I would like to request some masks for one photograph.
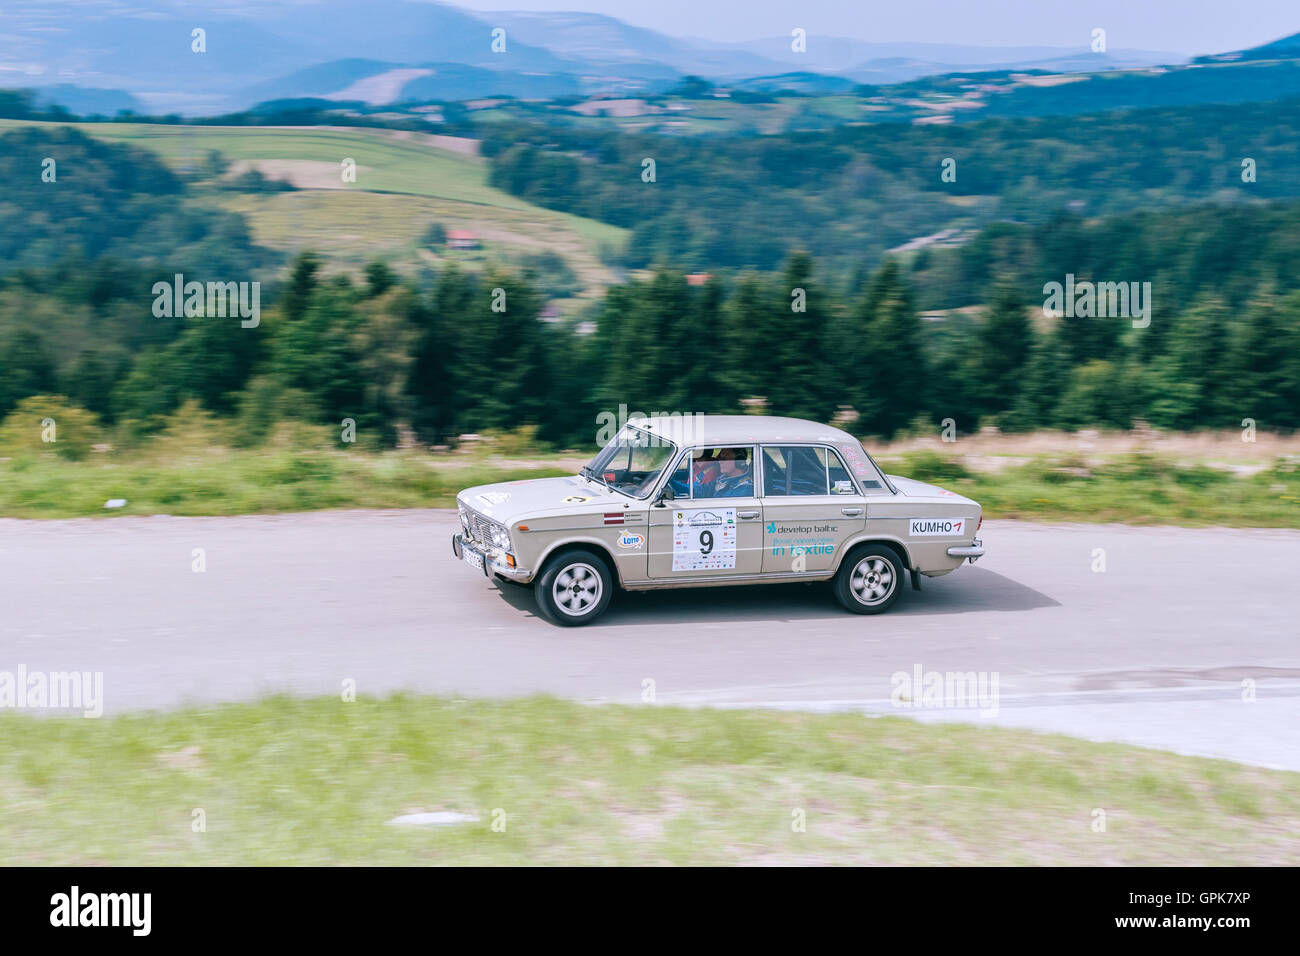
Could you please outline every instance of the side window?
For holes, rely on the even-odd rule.
[[[838,446],[843,459],[860,481],[867,494],[882,494],[888,491],[880,479],[876,470],[868,458],[859,442],[845,442]]]
[[[681,460],[678,467],[671,476],[668,483],[668,487],[672,488],[676,499],[691,498],[691,474],[695,451],[693,450],[685,455]]]
[[[830,494],[856,495],[857,492],[850,474],[837,453],[824,449],[818,449],[820,457],[824,458],[828,467],[829,487]]]
[[[803,446],[764,446],[764,495],[770,496],[825,495],[831,493],[825,451],[819,448]]]
[[[682,460],[668,481],[676,498],[697,499],[735,497],[750,497],[755,494],[753,484],[753,448],[745,447],[717,447],[692,449]]]
[[[786,490],[788,473],[787,460],[781,448],[770,446],[763,446],[761,451],[763,459],[763,496],[771,496],[788,494]]]

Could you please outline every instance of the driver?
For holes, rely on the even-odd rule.
[[[696,491],[696,497],[707,497],[711,496],[713,486],[721,474],[720,465],[715,456],[716,452],[712,450],[705,450],[693,464],[692,484]]]
[[[754,494],[751,467],[747,450],[738,448],[725,448],[720,450],[717,456],[721,473],[713,488],[714,497],[748,497]]]

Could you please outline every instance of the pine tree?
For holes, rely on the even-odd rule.
[[[286,290],[279,305],[282,315],[290,322],[296,321],[305,312],[318,283],[317,275],[319,270],[320,260],[315,254],[308,252],[299,255],[295,261]]]
[[[904,280],[897,262],[890,258],[874,276],[865,295],[855,311],[850,348],[858,395],[855,405],[860,413],[863,430],[888,437],[907,425],[927,407],[929,386],[927,365],[922,346],[922,331],[910,288]]]
[[[1022,387],[1022,376],[1033,345],[1033,331],[1024,301],[1014,283],[1005,277],[995,287],[989,297],[989,305],[978,330],[977,351],[974,362],[977,372],[979,414],[995,414],[1013,407]]]
[[[660,268],[642,289],[643,304],[641,317],[647,337],[643,342],[647,357],[640,371],[643,375],[639,392],[633,399],[645,412],[685,410],[691,400],[686,388],[687,378],[701,362],[708,363],[715,358],[699,345],[689,324],[689,287],[683,273]]]
[[[834,380],[830,363],[831,309],[826,297],[814,281],[812,256],[803,251],[793,254],[772,291],[771,308],[757,337],[769,354],[767,394],[770,413],[814,420],[828,421],[834,410],[833,394],[842,384]]]
[[[1016,431],[1058,427],[1060,423],[1057,411],[1069,374],[1068,347],[1058,326],[1036,336],[1022,378],[1021,388],[1012,410],[1002,417],[1003,427]]]
[[[739,279],[725,306],[726,326],[735,336],[736,347],[717,358],[729,388],[742,401],[767,397],[775,367],[766,348],[754,346],[766,346],[755,334],[769,314],[770,293],[763,277],[751,274]]]
[[[55,379],[54,367],[39,338],[35,333],[24,331],[12,331],[0,343],[0,418],[8,413],[22,398],[52,391]]]
[[[1165,337],[1166,351],[1150,363],[1149,379],[1152,387],[1151,409],[1148,417],[1156,426],[1178,429],[1214,427],[1216,420],[1215,406],[1221,399],[1225,371],[1227,316],[1223,305],[1218,299],[1207,299],[1172,316]]]
[[[1290,299],[1285,307],[1280,307],[1277,299],[1270,294],[1252,304],[1245,315],[1239,319],[1230,335],[1226,365],[1229,379],[1219,403],[1220,415],[1228,420],[1226,424],[1238,424],[1245,418],[1255,419],[1258,429],[1275,429],[1288,427],[1297,417],[1291,398],[1294,394],[1294,384],[1285,380],[1288,370],[1294,367],[1295,331],[1287,326],[1294,318],[1294,306]]]
[[[734,390],[732,379],[727,373],[727,362],[732,355],[743,354],[745,338],[735,336],[723,307],[725,296],[723,283],[715,277],[692,289],[685,324],[690,333],[690,349],[693,354],[705,359],[688,362],[684,374],[682,412],[714,414],[736,411],[739,397]]]

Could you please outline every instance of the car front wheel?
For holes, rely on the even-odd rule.
[[[905,571],[904,565],[898,554],[891,548],[879,545],[868,545],[853,552],[845,560],[834,580],[834,593],[843,606],[854,613],[875,614],[884,612],[895,602],[901,590]]]
[[[612,597],[613,580],[606,564],[598,555],[587,551],[575,550],[554,557],[547,562],[536,583],[535,591],[540,613],[551,622],[563,626],[579,626],[589,624],[603,613]]]

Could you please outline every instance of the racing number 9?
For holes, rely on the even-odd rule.
[[[710,554],[713,548],[713,536],[711,531],[705,530],[700,533],[699,541],[701,546],[700,549],[702,555],[706,555]]]

